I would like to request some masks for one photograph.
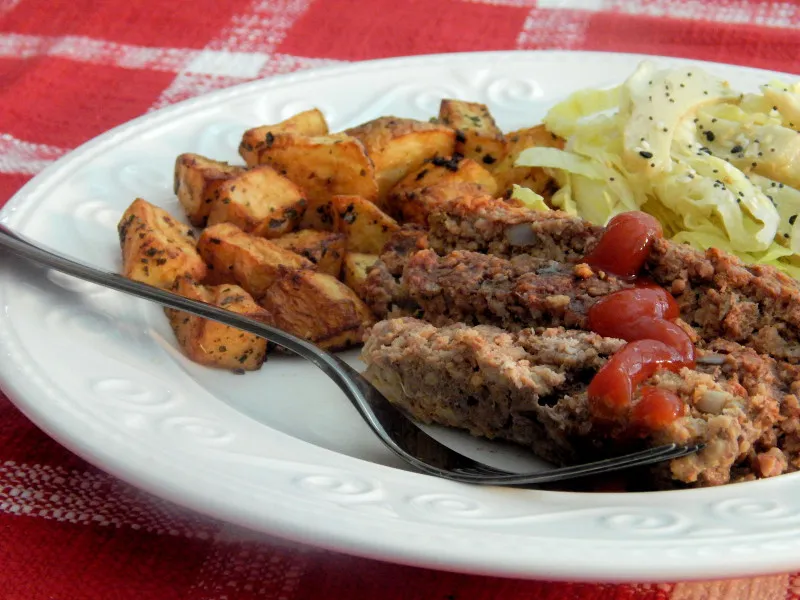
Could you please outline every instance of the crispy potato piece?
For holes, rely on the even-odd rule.
[[[222,183],[214,200],[208,218],[208,226],[225,222],[232,223],[244,231],[268,238],[277,237],[294,230],[299,223],[305,211],[307,203],[303,190],[268,166],[261,166],[249,170],[238,176]]]
[[[376,205],[362,197],[350,195],[342,195],[332,197],[332,202],[335,230],[346,235],[348,251],[378,254],[393,233],[399,229],[399,224],[391,217],[383,212]]]
[[[367,155],[363,144],[356,138],[342,134],[317,137],[310,137],[293,134],[277,134],[262,152],[260,159],[262,163],[271,165],[283,175],[303,188],[307,194],[308,206],[300,227],[322,230],[332,230],[332,217],[330,211],[330,199],[335,194],[356,194],[371,200],[376,198],[377,192],[373,163]]]
[[[307,229],[288,234],[271,241],[277,245],[303,256],[316,265],[318,271],[337,277],[340,273],[347,242],[345,234],[334,232],[325,232]]]
[[[122,216],[117,226],[122,253],[122,273],[125,277],[163,288],[170,288],[178,277],[188,275],[196,279],[201,279],[206,275],[207,267],[195,248],[194,234],[191,228],[177,221],[166,211],[138,197],[128,208]]]
[[[279,133],[293,133],[306,136],[325,136],[329,132],[327,123],[323,114],[319,109],[314,108],[297,114],[275,125],[265,125],[247,130],[243,135],[239,148],[239,153],[249,167],[261,164],[260,153],[271,144],[271,137]]]
[[[360,298],[364,299],[363,287],[366,281],[369,268],[380,258],[377,254],[368,254],[353,252],[349,252],[344,256],[343,269],[343,277],[345,284],[353,290]]]
[[[313,269],[313,263],[295,253],[280,247],[266,239],[247,234],[234,225],[226,223],[222,223],[210,227],[203,231],[198,241],[197,250],[206,262],[212,275],[207,281],[232,283],[236,283],[258,300],[267,289],[288,271],[299,269]]]
[[[506,155],[506,141],[501,131],[496,124],[486,105],[450,99],[443,99],[440,104],[439,121],[443,124],[451,127],[456,130],[456,138],[455,151],[484,165],[490,170]]]
[[[165,312],[178,341],[185,354],[193,361],[211,367],[239,370],[258,370],[265,360],[268,346],[266,339],[208,319],[195,316],[185,312],[166,308]],[[189,277],[179,277],[172,288],[177,293],[188,298],[205,302],[266,323],[271,324],[272,320],[268,311],[258,305],[243,288],[233,285],[222,285],[209,288],[198,284]]]
[[[553,147],[563,149],[564,145],[564,140],[549,132],[543,124],[534,127],[513,132],[506,135],[508,145],[506,157],[495,166],[493,173],[498,184],[498,194],[509,197],[514,183],[531,189],[547,198],[554,185],[551,177],[547,175],[543,169],[538,167],[514,167],[515,162],[523,150],[536,146]]]
[[[459,155],[448,158],[439,157],[428,160],[418,169],[410,173],[397,184],[392,190],[389,197],[397,194],[401,195],[409,191],[441,183],[460,182],[466,182],[478,184],[488,195],[494,195],[497,190],[497,183],[489,171],[473,160]]]
[[[198,227],[205,227],[214,198],[219,196],[218,190],[226,181],[245,172],[244,167],[230,165],[226,162],[216,161],[193,153],[183,153],[176,158],[174,172],[174,191],[185,211],[190,223]]]
[[[410,172],[419,168],[425,160],[437,156],[452,156],[455,145],[455,130],[442,125],[410,119],[391,117],[382,117],[350,129],[345,132],[356,137],[362,141],[375,165],[375,171],[378,184],[378,203],[381,204],[393,186]]]
[[[420,169],[410,173],[393,188],[387,199],[387,212],[402,222],[411,222],[427,226],[427,217],[433,207],[448,199],[464,194],[475,195],[494,195],[497,191],[497,185],[493,176],[483,167],[471,159],[456,155],[448,159],[439,157],[426,161]],[[458,184],[469,184],[468,188]]]
[[[351,289],[337,279],[329,275],[308,270],[300,270],[286,274],[267,290],[259,303],[272,314],[275,326],[308,340],[327,350],[339,350],[361,343],[365,329],[376,322],[372,313]]]
[[[428,227],[428,215],[437,207],[446,202],[460,198],[474,198],[488,195],[482,185],[472,182],[454,181],[445,179],[424,188],[411,190],[403,194],[391,194],[389,201],[389,213],[402,223],[414,223]]]

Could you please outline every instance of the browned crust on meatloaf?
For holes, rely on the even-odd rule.
[[[800,284],[773,267],[765,265],[745,265],[738,258],[718,249],[699,252],[688,246],[662,239],[655,242],[644,273],[673,293],[681,308],[681,318],[696,328],[698,336],[707,343],[721,337],[733,340],[780,359],[800,362]],[[599,239],[603,229],[559,211],[541,212],[510,206],[503,201],[481,198],[443,204],[430,218],[430,244],[439,254],[458,249],[468,249],[508,258],[521,254],[565,262],[575,262],[592,249]],[[511,244],[508,233],[517,229],[512,237],[518,241],[526,239],[519,228],[531,230],[531,243]]]
[[[595,226],[560,211],[534,211],[509,204],[501,200],[484,196],[476,198],[463,198],[441,204],[429,217],[430,245],[440,255],[456,250],[467,250],[507,257],[527,252],[524,245],[512,245],[508,232],[516,226],[527,234],[520,237],[529,239],[537,257],[564,262],[578,260],[586,254],[587,248],[593,247],[602,235],[603,227]]]
[[[798,367],[780,362],[728,341],[713,349],[725,355],[722,365],[684,369],[679,373],[659,372],[644,384],[674,391],[686,403],[688,414],[649,438],[631,437],[623,427],[613,430],[593,424],[588,410],[586,387],[592,376],[624,342],[585,332],[554,328],[538,333],[528,329],[514,333],[492,327],[457,324],[439,328],[411,317],[378,322],[369,334],[361,356],[367,365],[365,376],[392,401],[409,410],[420,421],[461,428],[481,437],[506,439],[532,448],[541,457],[559,464],[577,464],[642,446],[703,441],[707,446],[700,452],[652,469],[654,483],[660,487],[716,485],[738,480],[766,477],[798,469],[798,375]]]

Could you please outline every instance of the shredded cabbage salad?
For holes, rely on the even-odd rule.
[[[564,149],[537,147],[526,149],[517,160],[517,166],[544,167],[560,185],[549,204],[600,225],[622,211],[642,210],[659,218],[669,239],[704,249],[714,246],[737,255],[746,262],[770,264],[800,279],[800,85],[774,81],[762,86],[759,93],[738,93],[722,80],[694,67],[658,70],[652,62],[644,61],[624,83],[614,88],[581,90],[552,108],[543,121],[549,131],[567,140]],[[550,210],[542,197],[529,190],[515,185],[513,196],[534,210]]]

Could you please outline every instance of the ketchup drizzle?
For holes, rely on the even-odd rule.
[[[584,257],[584,261],[594,268],[608,272],[622,278],[634,278],[641,270],[650,252],[653,242],[663,235],[662,228],[659,222],[651,215],[637,211],[619,214],[610,220],[602,237],[597,245],[589,254]]]
[[[640,389],[640,400],[631,408],[634,392],[637,386],[661,369],[675,371],[695,365],[695,348],[688,334],[672,321],[679,316],[679,308],[674,298],[666,290],[649,282],[638,282],[637,287],[619,291],[598,300],[588,311],[588,328],[603,336],[623,339],[629,342],[598,371],[588,388],[590,410],[596,419],[615,421],[629,416],[631,426],[646,431],[663,428],[683,414],[685,406],[678,396],[661,388],[647,387]],[[630,280],[637,277],[649,255],[653,242],[663,236],[660,224],[652,216],[639,212],[622,213],[611,219],[601,240],[584,259],[591,266]]]

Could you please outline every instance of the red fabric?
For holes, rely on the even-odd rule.
[[[489,4],[464,2],[460,0],[410,0],[394,3],[388,11],[386,2],[364,2],[360,0],[328,0],[311,4],[307,12],[293,25],[292,32],[277,49],[281,52],[353,61],[406,55],[479,50],[514,50],[516,37],[522,27],[529,10],[524,6],[495,7]],[[332,45],[330,36],[318,34],[337,25],[330,21],[332,15],[358,15],[358,27],[342,23],[342,36]]]
[[[653,53],[653,47],[659,48],[658,54],[718,62],[728,62],[766,69],[800,73],[800,56],[798,52],[798,29],[763,28],[747,23],[721,27],[713,21],[666,20],[656,17],[638,17],[609,13],[600,13],[592,18],[586,30],[586,50],[615,51],[637,53]],[[620,30],[627,30],[626,36],[619,36]],[[800,13],[795,18],[796,23],[800,22]]]
[[[180,2],[133,2],[129,0],[73,0],[69,2],[55,3],[34,0],[20,2],[4,16],[4,21],[0,26],[4,32],[51,36],[75,35],[135,45],[202,49],[237,12],[237,3],[212,0],[192,0],[191,8]]]
[[[100,134],[113,125],[127,121],[143,113],[149,106],[148,99],[155,97],[174,79],[174,74],[144,70],[132,70],[109,65],[92,65],[89,69],[85,64],[55,57],[40,61],[15,82],[12,88],[4,90],[3,105],[6,119],[3,123],[3,131],[19,139],[40,141],[49,145],[72,148]],[[40,132],[41,138],[31,138],[30,132]],[[52,88],[55,81],[59,87],[57,92]]]
[[[540,0],[291,0],[163,2],[159,0],[75,0],[67,3],[38,0],[0,0],[0,205],[47,164],[93,136],[145,112],[200,93],[242,82],[242,76],[188,72],[187,67],[203,49],[262,54],[268,58],[258,77],[315,66],[329,59],[348,61],[401,55],[472,50],[550,48],[609,50],[690,57],[800,73],[800,3],[773,0]],[[140,492],[85,463],[40,432],[0,392],[0,600],[225,598],[229,600],[348,598],[524,599],[661,600],[681,598],[799,598],[800,576],[791,574],[737,581],[641,585],[602,585],[537,582],[459,575],[381,563],[295,545],[205,518]]]

